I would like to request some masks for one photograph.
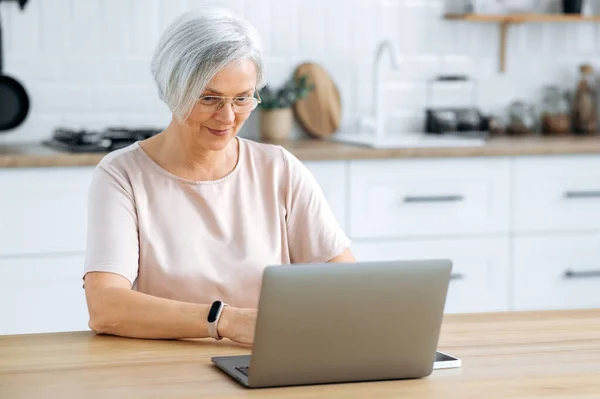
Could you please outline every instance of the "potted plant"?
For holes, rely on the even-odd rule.
[[[286,140],[291,133],[293,121],[293,113],[291,107],[299,100],[304,98],[310,91],[314,89],[314,85],[308,85],[307,76],[303,75],[297,79],[292,78],[286,82],[283,86],[276,90],[273,89],[267,85],[259,91],[261,101],[259,105],[261,109],[260,116],[260,128],[261,138],[266,141],[279,141]]]

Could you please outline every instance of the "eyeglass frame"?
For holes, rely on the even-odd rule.
[[[207,111],[207,113],[210,112],[214,113],[222,109],[225,103],[232,103],[232,111],[237,114],[238,113],[246,113],[244,112],[237,112],[234,108],[233,104],[233,100],[240,98],[251,98],[257,100],[257,105],[251,110],[247,112],[251,112],[258,107],[259,104],[262,103],[262,98],[261,100],[259,92],[255,87],[253,94],[256,93],[257,97],[251,96],[239,96],[229,97],[213,95],[204,95],[199,97],[200,100],[203,97],[209,97],[218,98],[222,101],[217,105],[217,108],[212,111]]]

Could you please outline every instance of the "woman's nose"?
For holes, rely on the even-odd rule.
[[[214,118],[220,122],[230,124],[235,120],[235,114],[232,107],[232,103],[227,102],[215,113]]]

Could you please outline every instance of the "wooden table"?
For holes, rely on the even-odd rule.
[[[439,348],[463,358],[463,368],[450,370],[437,370],[425,379],[246,390],[211,365],[210,356],[248,353],[248,349],[242,348],[229,342],[215,342],[210,340],[180,341],[137,340],[106,336],[99,336],[86,332],[0,337],[0,398],[13,399],[46,398],[75,399],[96,398],[237,398],[241,397],[266,398],[481,398],[600,398],[600,309],[594,310],[455,315],[445,317]]]

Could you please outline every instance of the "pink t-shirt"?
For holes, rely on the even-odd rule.
[[[88,231],[84,272],[97,271],[117,273],[130,280],[133,289],[152,295],[181,301],[207,304],[219,299],[235,307],[257,307],[263,269],[269,265],[326,262],[349,247],[350,241],[338,225],[320,188],[312,175],[298,159],[281,147],[239,138],[239,158],[235,169],[226,177],[213,181],[190,181],[171,174],[153,161],[137,143],[106,155],[95,170],[89,194]]]

